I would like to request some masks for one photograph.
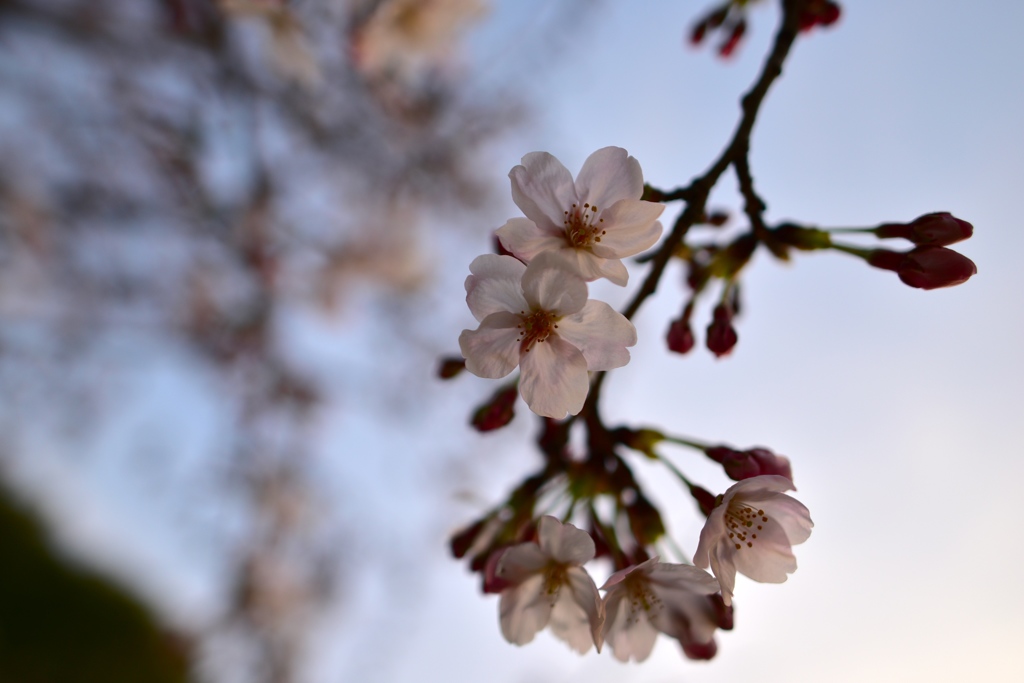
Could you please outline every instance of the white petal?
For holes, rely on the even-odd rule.
[[[533,575],[541,573],[550,561],[549,556],[544,553],[536,543],[523,543],[512,547],[506,550],[499,559],[496,571],[497,576],[512,583],[522,583]]]
[[[658,632],[650,621],[646,612],[640,609],[635,608],[622,590],[623,598],[617,609],[615,622],[611,627],[606,629],[605,644],[611,648],[616,659],[623,662],[633,659],[637,662],[642,662],[650,656],[657,638]]]
[[[735,553],[733,547],[721,542],[711,548],[710,557],[711,569],[719,583],[725,605],[731,605],[731,599],[735,586],[736,567],[733,558]]]
[[[762,538],[762,534],[774,525],[767,525],[764,530],[758,532],[758,538],[752,542],[754,546],[750,547],[741,544],[741,548],[733,551],[732,555],[736,570],[755,581],[766,583],[782,583],[797,569],[797,563],[787,539],[780,528],[777,533],[782,539]]]
[[[608,370],[624,366],[630,361],[630,355],[627,348],[637,343],[637,331],[631,322],[604,302],[590,299],[579,313],[564,318],[559,322],[557,331],[560,336],[581,351],[587,363],[588,370],[595,371]]]
[[[519,645],[523,645],[532,641],[537,632],[544,628],[549,621],[552,609],[552,602],[544,590],[545,577],[539,574],[530,577],[525,581],[502,592],[499,609],[500,621],[503,636],[510,642]]]
[[[709,556],[713,546],[726,536],[725,514],[726,508],[723,504],[713,509],[700,533],[698,544],[693,557],[694,565],[702,569],[709,568]]]
[[[557,250],[557,254],[561,256],[570,264],[570,268],[586,281],[593,281],[601,278],[605,278],[617,285],[624,286],[628,281],[628,272],[624,264],[618,259],[608,259],[598,256],[590,249],[566,246]]]
[[[533,309],[548,311],[558,315],[567,315],[579,312],[587,301],[587,287],[585,281],[578,275],[558,252],[549,251],[540,254],[531,261],[522,278],[522,289],[526,299]]]
[[[680,592],[690,594],[708,595],[718,592],[720,588],[717,580],[705,571],[694,566],[688,565],[663,563],[659,562],[647,571],[648,579],[659,596],[673,596]]]
[[[543,516],[538,524],[538,540],[540,549],[549,557],[559,563],[579,566],[594,558],[596,550],[594,542],[590,534],[570,524],[564,524],[552,516]]]
[[[568,570],[567,575],[568,582],[559,589],[558,599],[552,611],[549,624],[554,635],[569,644],[572,649],[582,654],[598,643],[600,638],[600,600],[596,586],[591,578],[582,568],[575,567]]]
[[[662,226],[657,219],[664,210],[664,205],[643,201],[624,200],[619,202],[600,214],[605,232],[601,237],[601,241],[593,245],[593,250],[597,255],[607,258],[621,258],[637,254],[655,245],[662,232]]]
[[[605,147],[591,154],[584,163],[575,183],[578,198],[604,210],[622,199],[639,200],[643,192],[643,175],[638,161],[621,148],[615,147]]]
[[[813,525],[808,509],[801,503],[795,499],[785,494],[778,494],[770,500],[766,500],[762,503],[762,507],[771,519],[777,522],[784,529],[790,545],[797,545],[807,540],[810,536]]]
[[[528,263],[540,253],[566,247],[567,243],[563,228],[543,230],[527,218],[512,218],[503,226],[497,230],[496,234],[504,248],[512,253],[524,262]]]
[[[471,275],[467,277],[465,284],[467,295],[466,299],[470,309],[476,319],[480,322],[490,314],[501,311],[519,312],[528,308],[522,292],[521,281],[527,267],[513,257],[488,254],[477,257],[470,265]]]
[[[582,408],[589,390],[589,379],[586,361],[579,349],[553,334],[546,341],[535,343],[531,349],[520,356],[521,377],[520,382],[520,391],[531,410],[539,415],[560,419],[565,417],[566,413],[577,414]]]
[[[515,167],[509,172],[513,200],[528,218],[542,229],[563,227],[564,213],[576,200],[576,191],[570,172],[551,154],[544,152],[534,152],[522,157],[522,164]]]
[[[645,574],[655,565],[660,561],[657,555],[639,564],[631,566],[613,573],[606,581],[601,588],[603,590],[608,590],[619,584],[628,576],[634,572],[638,571]]]
[[[507,376],[520,362],[519,330],[516,326],[521,319],[518,315],[507,312],[497,312],[489,315],[483,320],[477,330],[464,330],[459,337],[459,345],[469,371],[480,377],[495,379]]]

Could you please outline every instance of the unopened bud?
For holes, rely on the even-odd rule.
[[[868,253],[867,262],[871,265],[883,269],[895,271],[903,282],[912,287],[929,290],[961,284],[977,273],[977,268],[973,261],[959,253],[944,247],[922,246],[904,254],[879,249]]]
[[[486,594],[500,593],[512,584],[498,574],[498,568],[502,557],[509,547],[505,547],[494,551],[489,554],[486,562],[482,570],[482,591]]]
[[[779,475],[793,481],[791,466],[787,457],[777,455],[768,449],[760,447],[741,451],[725,446],[717,446],[705,449],[705,454],[711,459],[721,464],[727,476],[735,481],[739,481],[749,478],[764,475]]]
[[[491,398],[474,412],[471,422],[472,426],[481,432],[491,431],[507,425],[514,417],[514,407],[518,394],[518,387],[513,384],[505,387],[496,392]]]
[[[738,341],[738,335],[732,324],[732,309],[724,304],[720,304],[714,309],[712,323],[707,327],[706,345],[718,358],[730,353]]]
[[[691,495],[697,503],[701,512],[708,517],[716,506],[717,502],[716,496],[699,486],[695,485],[689,485],[689,491]]]
[[[442,358],[437,373],[438,377],[442,379],[450,379],[461,373],[465,368],[465,360],[462,358],[450,357]]]
[[[904,238],[919,246],[928,246],[943,247],[970,238],[974,232],[972,224],[957,218],[946,212],[938,212],[924,215],[907,224],[883,224],[874,230],[874,234],[881,238]]]
[[[725,57],[731,56],[742,39],[746,30],[746,20],[740,19],[733,27],[726,41],[720,46],[718,51],[720,56]]]
[[[695,340],[691,327],[688,320],[681,318],[672,321],[666,335],[667,346],[670,351],[681,354],[686,354],[695,346]]]
[[[487,521],[485,518],[480,520],[452,536],[450,540],[450,547],[452,554],[455,558],[460,559],[465,556],[468,550],[473,546]]]

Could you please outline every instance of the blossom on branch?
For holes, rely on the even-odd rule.
[[[687,656],[706,660],[715,652],[713,632],[724,623],[709,596],[720,592],[719,583],[708,573],[693,566],[663,563],[655,557],[642,563],[619,571],[612,575],[601,589],[607,591],[604,601],[605,620],[602,630],[602,640],[610,646],[616,659],[624,662],[633,659],[640,663],[651,655],[658,631],[679,639]]]
[[[588,300],[586,283],[565,260],[553,253],[538,255],[528,266],[510,256],[484,255],[477,257],[470,266],[471,274],[465,283],[469,308],[481,325],[475,330],[463,330],[459,343],[469,371],[482,378],[502,378],[518,366],[521,372],[519,383],[520,392],[532,411],[540,415],[558,419],[581,411],[589,389],[589,371],[608,370],[626,365],[630,358],[627,348],[637,342],[636,329],[626,318],[602,301]]]
[[[661,235],[662,227],[657,219],[665,208],[661,204],[640,200],[643,193],[643,176],[638,162],[622,148],[607,147],[598,150],[588,157],[575,181],[568,170],[551,154],[544,152],[529,153],[510,172],[513,199],[527,218],[512,218],[496,232],[501,244],[520,260],[528,263],[540,253],[554,251],[570,261],[585,280],[590,281],[604,277],[619,285],[627,284],[628,273],[621,259],[637,254],[653,246]]]
[[[503,636],[511,643],[523,645],[532,641],[537,632],[549,625],[554,635],[581,654],[587,652],[593,644],[600,652],[602,617],[601,603],[596,584],[581,565],[595,557],[595,544],[590,535],[570,524],[564,524],[551,516],[544,516],[539,520],[537,542],[519,544],[504,551],[497,563],[496,576],[509,585],[501,592],[500,609],[500,623]]]
[[[798,567],[791,546],[802,543],[809,537],[813,524],[806,506],[782,492],[795,489],[790,479],[777,475],[762,475],[742,480],[728,489],[710,515],[701,533],[694,559],[695,566],[710,568],[720,583],[725,604],[730,606],[737,571],[758,582],[781,583]]]

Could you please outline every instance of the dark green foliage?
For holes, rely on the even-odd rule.
[[[0,488],[0,681],[8,683],[183,683],[188,680],[184,645],[162,631],[147,609],[115,584],[72,563],[51,548],[39,523],[11,501],[6,491]]]

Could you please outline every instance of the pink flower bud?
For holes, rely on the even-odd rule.
[[[481,432],[491,431],[507,425],[514,417],[514,407],[518,394],[518,387],[513,384],[501,389],[475,411],[471,421],[472,426]]]
[[[450,540],[450,548],[452,553],[455,558],[460,559],[465,556],[469,549],[473,546],[488,520],[485,518],[478,521],[454,535]]]
[[[943,247],[970,238],[973,233],[973,226],[969,223],[953,216],[947,212],[938,212],[924,215],[907,224],[884,224],[875,229],[874,233],[881,238],[904,238],[919,246],[928,246]]]
[[[719,304],[714,310],[712,323],[707,327],[706,345],[718,358],[729,354],[738,341],[738,335],[732,324],[732,309],[724,304]]]
[[[903,282],[912,287],[929,290],[961,284],[977,273],[977,267],[970,259],[945,247],[922,246],[904,254],[883,250],[873,250],[868,256],[867,260],[870,265],[883,269],[895,271]]]
[[[787,457],[777,455],[768,449],[759,447],[741,451],[725,446],[715,446],[705,450],[705,454],[711,459],[722,464],[726,475],[735,481],[741,480],[763,475],[779,475],[793,481],[791,466]]]
[[[708,491],[697,485],[689,485],[689,491],[691,495],[697,503],[702,513],[706,515],[710,515],[716,504],[716,497]]]
[[[727,57],[731,56],[740,42],[744,35],[746,30],[746,24],[745,20],[741,19],[734,25],[728,38],[719,48],[719,55],[723,57]]]

